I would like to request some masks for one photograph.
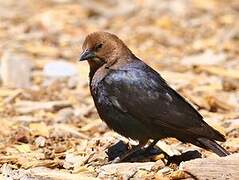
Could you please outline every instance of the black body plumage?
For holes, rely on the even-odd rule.
[[[225,156],[229,154],[226,150],[216,143],[216,141],[225,141],[224,136],[205,122],[202,117],[185,99],[169,86],[159,73],[154,70],[134,55],[131,52],[117,37],[108,33],[100,35],[100,33],[88,38],[89,43],[85,41],[84,46],[93,46],[99,42],[96,41],[101,41],[108,45],[111,43],[113,48],[109,51],[110,46],[103,52],[94,52],[97,59],[88,60],[91,68],[90,79],[90,89],[98,112],[101,119],[105,121],[110,128],[126,137],[138,140],[141,142],[146,142],[150,139],[160,139],[168,137],[174,137],[183,142],[188,142],[206,149],[210,149],[220,156]],[[112,52],[112,56],[108,55]],[[109,42],[107,43],[107,37]]]

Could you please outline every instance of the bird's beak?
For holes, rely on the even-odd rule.
[[[81,61],[93,59],[96,57],[95,53],[91,50],[89,49],[84,50],[82,53],[81,53],[79,61]]]

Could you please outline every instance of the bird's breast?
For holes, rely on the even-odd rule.
[[[107,75],[109,72],[109,70],[104,67],[106,66],[103,66],[97,70],[91,78],[90,76],[90,84],[91,88],[93,88],[97,87],[98,83],[102,81]]]

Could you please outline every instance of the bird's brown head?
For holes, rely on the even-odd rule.
[[[83,51],[80,56],[80,61],[82,61],[87,60],[89,64],[92,71],[96,71],[99,68],[105,64],[110,65],[111,65],[122,59],[126,59],[125,56],[129,56],[133,54],[131,52],[127,47],[116,35],[106,32],[95,32],[90,34],[89,34],[84,41],[82,49]]]

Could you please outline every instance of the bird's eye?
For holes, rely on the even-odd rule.
[[[101,47],[102,49],[103,44],[102,43],[97,45],[96,45],[95,49],[96,51],[100,49]]]

